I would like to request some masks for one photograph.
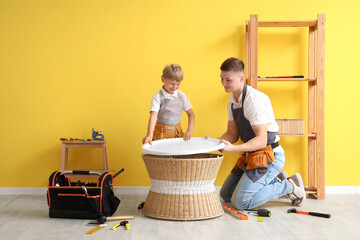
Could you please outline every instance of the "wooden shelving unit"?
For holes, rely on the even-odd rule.
[[[245,70],[248,77],[246,83],[257,89],[259,81],[300,81],[307,82],[308,88],[308,120],[307,118],[308,133],[302,134],[284,134],[281,136],[307,137],[308,141],[308,187],[306,188],[307,194],[312,194],[318,199],[325,199],[325,173],[324,162],[325,158],[324,153],[324,76],[325,54],[325,14],[317,14],[317,20],[301,21],[258,21],[258,15],[250,15],[250,21],[246,21],[246,57]],[[308,67],[308,74],[307,78],[258,78],[258,27],[307,27],[309,30]]]

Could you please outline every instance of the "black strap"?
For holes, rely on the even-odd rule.
[[[279,146],[279,143],[277,142],[271,144],[272,149],[274,149]]]
[[[242,107],[242,112],[244,112],[243,109],[244,102],[247,90],[247,86],[245,83],[243,87],[242,98],[242,104],[241,109]]]

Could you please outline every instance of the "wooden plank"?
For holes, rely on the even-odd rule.
[[[250,44],[250,84],[253,88],[257,89],[258,85],[257,81],[258,75],[258,16],[256,15],[251,15],[250,18],[249,40]]]
[[[309,82],[308,85],[308,132],[311,133],[316,132],[316,90],[316,82]],[[316,143],[315,139],[309,139],[308,142],[308,187],[316,187]],[[309,28],[308,64],[308,78],[315,78],[316,52],[316,30],[314,26]]]
[[[278,134],[279,136],[286,137],[305,137],[312,138],[316,138],[316,134]]]
[[[249,43],[250,45],[249,39],[250,41],[249,34],[249,22],[247,19],[246,23],[245,38],[246,38],[245,47],[245,70],[246,84],[250,85],[249,78],[246,76],[250,76],[250,48]]]
[[[314,27],[317,25],[317,21],[315,20],[310,20],[306,21],[259,21],[258,24],[259,27]]]
[[[316,78],[258,78],[258,81],[303,81],[312,82],[316,81]]]
[[[324,143],[325,137],[324,130],[324,85],[325,71],[324,73],[325,65],[325,14],[318,14],[317,35],[317,72],[317,97],[316,116],[317,122],[316,126],[317,130],[317,175],[318,199],[325,199],[325,169],[324,162],[325,158]]]

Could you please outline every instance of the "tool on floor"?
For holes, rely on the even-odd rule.
[[[146,202],[142,202],[138,205],[137,209],[142,209],[144,207],[145,203]]]
[[[249,211],[256,212],[258,216],[263,217],[269,217],[271,216],[271,212],[269,210],[265,209],[247,209],[244,211]]]
[[[111,228],[113,229],[111,230],[114,230],[119,227],[121,226],[125,226],[127,231],[128,230],[130,229],[130,225],[129,221],[122,221]]]
[[[104,134],[103,136],[102,131],[97,131],[94,129],[92,129],[92,139],[94,140],[98,140],[103,141],[104,139]]]
[[[130,229],[130,225],[129,221],[121,221],[121,222],[113,226],[111,229],[114,230],[120,227],[121,226],[125,226],[128,231]]]
[[[240,219],[241,220],[248,220],[248,216],[242,213],[235,209],[228,206],[223,206],[224,210],[228,213],[229,213],[235,217]]]
[[[293,208],[286,211],[289,213],[296,213],[310,215],[320,217],[326,218],[330,218],[332,216],[329,214],[322,213],[312,212],[308,212],[304,211],[296,210],[296,208]]]
[[[258,216],[257,219],[258,222],[263,222],[264,217],[260,216]]]
[[[120,216],[110,217],[106,217],[103,215],[101,216],[96,219],[98,223],[102,224],[106,222],[107,221],[123,220],[128,220],[133,219],[133,216]]]
[[[103,227],[107,226],[107,224],[102,224],[92,229],[85,233],[86,234],[91,234],[101,229],[101,228],[105,228]]]

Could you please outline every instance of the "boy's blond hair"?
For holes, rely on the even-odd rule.
[[[173,63],[175,64],[169,64],[164,67],[163,72],[163,77],[169,79],[174,79],[178,82],[182,81],[183,79],[183,72],[181,67],[180,66],[180,65]]]

